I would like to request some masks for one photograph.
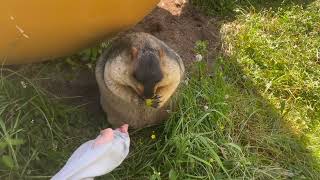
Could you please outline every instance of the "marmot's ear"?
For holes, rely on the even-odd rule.
[[[132,60],[136,60],[138,55],[138,49],[136,47],[132,47],[131,50],[131,58]]]
[[[163,49],[161,49],[163,48],[159,49],[159,53],[160,61],[164,56],[165,54],[163,53],[165,53]]]

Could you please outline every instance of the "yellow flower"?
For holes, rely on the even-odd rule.
[[[152,134],[151,136],[151,140],[152,138],[153,140],[156,139],[156,135],[154,134]]]
[[[156,135],[154,131],[152,131],[151,138],[151,139],[155,140],[156,139]]]
[[[146,106],[151,107],[153,103],[153,99],[146,99],[145,102]]]

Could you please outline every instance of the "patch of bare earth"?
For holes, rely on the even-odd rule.
[[[158,5],[158,7],[152,11],[152,13],[145,17],[143,21],[136,25],[131,31],[140,32],[146,32],[151,34],[155,36],[166,43],[178,53],[182,58],[187,65],[195,59],[195,54],[193,50],[196,41],[201,40],[206,40],[209,42],[209,46],[211,59],[218,53],[220,46],[219,27],[218,23],[215,19],[206,17],[191,6],[187,0],[162,0]]]

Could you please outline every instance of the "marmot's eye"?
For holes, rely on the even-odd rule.
[[[136,74],[132,74],[132,76],[134,79],[138,79],[136,77]]]

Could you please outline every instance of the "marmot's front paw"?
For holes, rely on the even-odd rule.
[[[145,102],[146,106],[156,108],[158,108],[160,103],[161,103],[161,96],[157,95],[155,96],[151,99],[146,99]]]
[[[161,103],[161,97],[162,96],[156,95],[153,99],[152,107],[157,108],[158,108],[160,103]]]

